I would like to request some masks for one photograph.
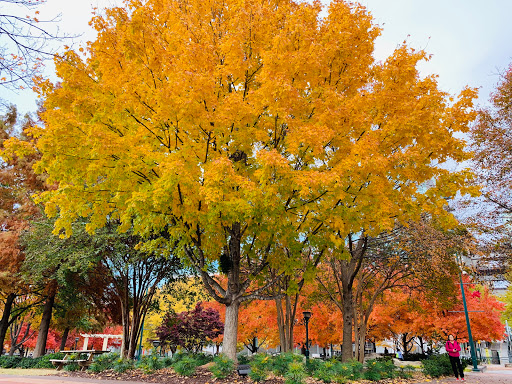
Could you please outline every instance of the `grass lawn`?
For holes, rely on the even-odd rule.
[[[18,369],[20,368],[8,369],[0,368],[0,375],[13,375],[34,376],[39,376],[50,375],[55,374],[56,370],[54,369]]]

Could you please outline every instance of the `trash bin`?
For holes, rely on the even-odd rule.
[[[498,364],[499,366],[500,362],[499,354],[498,350],[491,350],[491,363],[494,364]]]

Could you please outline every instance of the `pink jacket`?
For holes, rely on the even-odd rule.
[[[461,351],[461,348],[458,342],[456,341],[450,342],[452,341],[447,341],[445,347],[446,351],[448,352],[449,356],[456,357],[460,356],[459,355],[459,351]]]

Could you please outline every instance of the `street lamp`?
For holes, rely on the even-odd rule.
[[[309,362],[309,338],[308,329],[309,319],[311,318],[312,314],[312,312],[308,311],[304,311],[303,313],[306,331],[306,348],[305,352],[306,360],[306,366]]]
[[[152,343],[155,349],[155,351],[157,351],[159,344],[160,346],[160,341],[158,340],[153,340]]]
[[[462,278],[462,260],[460,255],[456,255],[458,259],[460,268],[459,270],[460,286],[463,304],[465,316],[468,332],[468,336],[472,361],[473,365],[473,372],[478,372],[481,370],[478,368],[474,342],[472,336],[470,322],[465,295],[464,288],[464,284]]]
[[[76,351],[77,350],[77,346],[79,339],[79,337],[75,337],[75,345],[74,350]]]

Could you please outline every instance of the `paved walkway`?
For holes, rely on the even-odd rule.
[[[0,375],[0,384],[85,384],[105,383],[132,384],[148,384],[136,381],[102,380],[69,377],[49,376],[24,376]],[[473,384],[512,384],[512,368],[506,368],[502,366],[488,366],[484,372],[469,372],[465,373],[466,379],[464,383]],[[450,384],[457,383],[454,377],[440,379],[434,379],[416,384]]]
[[[484,372],[465,372],[465,381],[456,381],[454,377],[439,379],[433,379],[428,382],[416,383],[419,384],[449,384],[457,383],[480,384],[512,384],[512,368],[506,368],[503,366],[493,366],[491,365],[486,368]]]

